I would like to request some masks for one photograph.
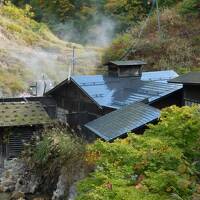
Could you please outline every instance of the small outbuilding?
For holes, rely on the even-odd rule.
[[[51,123],[51,120],[40,102],[34,101],[36,102],[27,102],[21,101],[23,102],[1,102],[0,105],[0,157],[4,159],[5,158],[9,159],[18,156],[23,149],[23,144],[31,139],[34,133],[36,133],[43,128],[44,125]]]
[[[200,104],[200,72],[190,72],[190,73],[183,75],[180,76],[171,80],[169,80],[169,83],[183,84],[183,104],[188,106]]]

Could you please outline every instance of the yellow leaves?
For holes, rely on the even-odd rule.
[[[93,151],[88,151],[90,152],[86,152],[85,158],[85,162],[86,161],[88,165],[95,165],[100,156],[100,152],[96,151],[97,152]]]
[[[185,179],[178,181],[178,183],[177,183],[179,188],[182,190],[184,190],[188,189],[191,184],[191,182]]]
[[[111,182],[109,182],[105,184],[105,186],[108,190],[112,190],[113,188],[113,186]]]
[[[200,194],[200,184],[198,184],[197,187],[197,193]]]
[[[187,172],[188,170],[187,171],[187,166],[185,164],[181,164],[177,167],[179,168],[177,169],[180,174],[183,174]]]

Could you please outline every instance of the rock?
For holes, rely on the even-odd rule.
[[[9,179],[7,180],[6,180],[2,182],[1,183],[2,186],[7,187],[15,185],[17,183],[14,181]]]
[[[25,194],[22,192],[13,192],[12,196],[11,196],[10,200],[19,200],[20,198],[23,199],[25,198]]]
[[[74,183],[74,184],[70,186],[69,193],[68,200],[74,200],[76,198],[77,192],[76,183]]]
[[[34,194],[36,191],[38,187],[39,183],[39,182],[38,178],[34,175],[25,175],[21,177],[17,180],[17,182],[15,186],[15,190],[17,191],[21,191],[25,193]]]
[[[64,172],[63,171],[59,177],[58,183],[57,184],[57,188],[53,193],[53,195],[52,200],[58,200],[63,199],[66,189],[67,182],[67,178]]]
[[[200,200],[200,194],[195,193],[193,196],[192,200]]]
[[[6,192],[5,191],[5,190],[3,186],[1,184],[0,187],[0,193]]]

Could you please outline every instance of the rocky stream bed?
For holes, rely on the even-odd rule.
[[[61,173],[58,180],[56,188],[51,195],[41,194],[38,192],[38,188],[41,187],[39,178],[34,175],[30,173],[26,170],[26,166],[18,159],[14,159],[10,161],[5,161],[4,168],[4,169],[0,168],[0,200],[74,200],[76,195],[76,189],[75,184],[74,184],[69,187],[68,195],[69,196],[64,198],[64,195],[66,191],[66,183],[67,177],[63,174]]]

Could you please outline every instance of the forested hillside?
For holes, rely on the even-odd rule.
[[[148,66],[150,70],[155,69],[174,69],[181,73],[190,70],[198,70],[200,65],[199,60],[200,55],[199,48],[200,35],[199,31],[200,9],[200,4],[198,0],[162,0],[158,1],[152,0],[133,0],[129,1],[125,0],[104,0],[100,1],[94,0],[81,1],[59,0],[55,1],[23,0],[13,0],[12,2],[18,6],[23,7],[28,3],[32,6],[32,10],[35,14],[34,18],[38,21],[44,22],[61,38],[65,40],[78,42],[84,44],[107,47],[113,39],[111,47],[106,50],[103,57],[103,62],[113,59],[145,59],[149,64]]]
[[[42,80],[44,76],[44,79],[53,83],[54,85],[54,81],[59,82],[67,78],[69,74],[69,68],[72,64],[72,48],[75,47],[76,65],[76,73],[94,73],[95,67],[99,61],[98,54],[99,56],[99,50],[91,47],[84,47],[81,45],[61,40],[51,32],[46,24],[37,22],[33,19],[35,14],[32,11],[31,7],[27,5],[22,10],[9,3],[5,3],[7,4],[0,6],[0,88],[0,96],[15,96],[26,91],[29,85]],[[92,58],[89,61],[88,57]]]
[[[148,70],[160,70],[173,69],[180,73],[200,69],[200,53],[199,49],[200,43],[200,2],[197,0],[183,0],[171,7],[164,7],[160,9],[159,13],[155,11],[149,12],[149,16],[143,20],[137,25],[131,27],[129,31],[118,35],[113,41],[111,46],[106,50],[103,59],[104,62],[117,59],[143,59],[148,62]]]

